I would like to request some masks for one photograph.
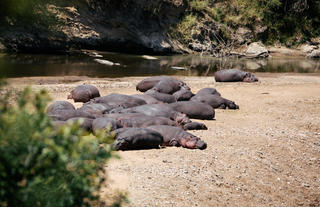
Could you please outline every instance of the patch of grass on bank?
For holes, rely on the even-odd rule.
[[[185,44],[188,44],[192,39],[192,31],[198,23],[198,20],[196,16],[191,14],[187,15],[186,15],[181,22],[177,25],[175,29],[171,31],[171,35],[176,39]]]

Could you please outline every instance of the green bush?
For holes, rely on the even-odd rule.
[[[103,165],[113,156],[110,144],[112,137],[102,133],[96,137],[91,134],[86,133],[79,128],[79,123],[75,124],[69,124],[58,129],[54,129],[49,118],[45,113],[45,109],[49,99],[47,92],[43,90],[37,93],[32,93],[29,87],[14,98],[4,90],[0,90],[0,202],[0,206],[16,207],[20,206],[29,207],[39,206],[43,207],[82,206],[88,206],[95,202],[99,202],[99,190],[103,181]]]

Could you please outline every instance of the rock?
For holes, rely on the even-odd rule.
[[[320,50],[319,49],[317,50],[313,50],[309,55],[308,53],[307,57],[312,58],[320,58]]]
[[[264,57],[268,57],[269,55],[268,51],[264,45],[262,43],[258,42],[253,42],[255,43],[251,43],[248,48],[246,52],[245,53],[246,56],[249,57],[253,58]]]
[[[320,37],[315,37],[317,38],[311,38],[311,44],[316,45],[320,45]]]
[[[301,51],[305,53],[310,53],[314,50],[317,49],[317,46],[307,44],[303,44],[300,48]]]
[[[115,63],[107,60],[99,59],[94,59],[94,61],[98,62],[98,63],[110,66],[116,65],[120,65],[120,63]]]

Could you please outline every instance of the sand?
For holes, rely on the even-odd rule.
[[[204,151],[172,147],[149,150],[119,152],[121,160],[113,160],[106,165],[109,181],[108,185],[102,189],[102,199],[106,199],[106,195],[112,190],[117,189],[128,193],[129,203],[124,206],[248,206],[307,206],[311,207],[320,206],[320,74],[277,74],[257,73],[256,75],[261,80],[257,83],[216,83],[213,77],[176,77],[188,83],[194,93],[204,87],[214,87],[226,98],[233,100],[240,106],[240,110],[216,110],[216,120],[208,121],[203,121],[209,129],[205,131],[191,131],[208,143],[208,148]],[[128,94],[136,94],[135,85],[144,77],[137,77],[110,79],[100,79],[81,77],[37,77],[27,78],[8,79],[13,87],[18,89],[32,83],[34,91],[45,88],[49,91],[54,100],[65,100],[69,91],[77,85],[84,83],[92,84],[98,87],[103,95],[113,92]]]

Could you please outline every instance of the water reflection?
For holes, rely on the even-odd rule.
[[[227,68],[236,68],[248,71],[257,72],[288,72],[311,73],[320,73],[320,61],[301,57],[296,58],[292,57],[276,57],[264,59],[215,58],[207,56],[186,55],[166,56],[158,56],[157,59],[147,59],[141,56],[102,52],[99,53],[102,59],[121,64],[111,66],[98,63],[93,60],[97,57],[92,57],[85,54],[78,53],[70,55],[46,55],[24,54],[0,55],[0,75],[8,77],[41,76],[79,76],[102,77],[148,76],[151,75],[185,75],[204,76],[213,75],[216,70]],[[182,67],[188,70],[175,70],[171,67]]]

